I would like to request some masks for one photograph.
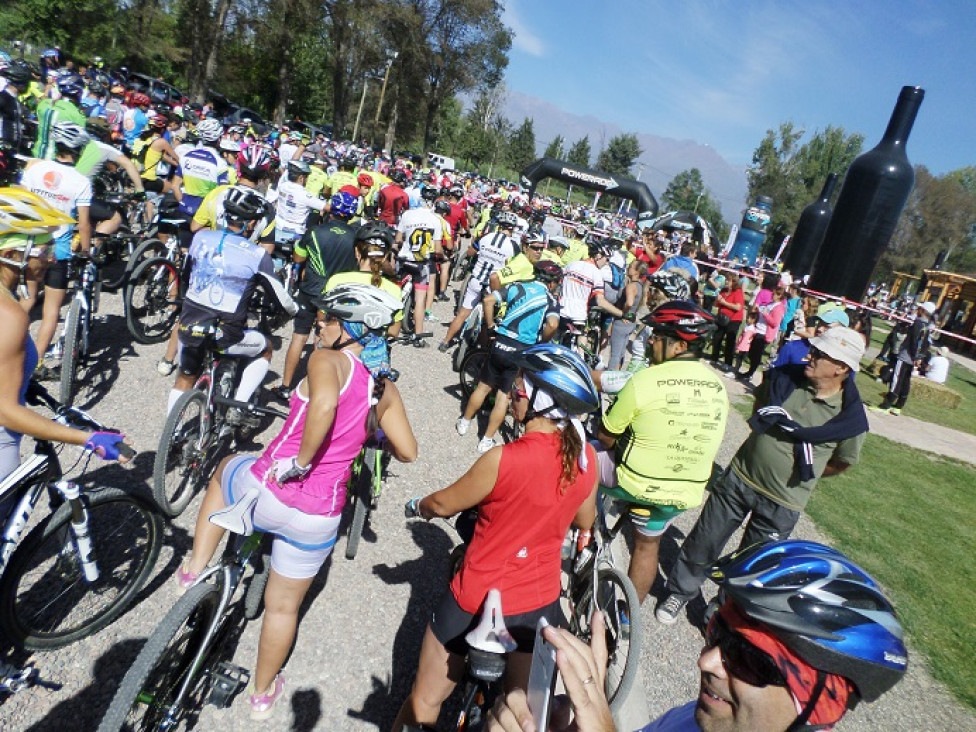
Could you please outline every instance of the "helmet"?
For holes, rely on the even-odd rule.
[[[544,284],[549,284],[555,282],[561,281],[563,276],[563,270],[557,263],[550,260],[540,260],[534,264],[534,275],[536,280]]]
[[[357,182],[359,186],[372,187],[374,183],[373,177],[367,173],[363,172],[357,176]]]
[[[447,186],[443,186],[438,190],[438,195],[445,197],[451,195],[451,188]]]
[[[428,185],[421,190],[421,196],[423,200],[428,201],[433,201],[437,198],[438,194],[438,190],[434,186]]]
[[[551,236],[548,245],[550,249],[554,249],[561,248],[565,250],[569,248],[569,244],[565,237],[559,236]]]
[[[382,330],[393,322],[395,314],[402,309],[402,303],[399,299],[379,288],[363,283],[351,283],[337,286],[325,293],[319,301],[319,309],[343,321],[363,324],[370,330]]]
[[[168,117],[161,114],[157,114],[150,119],[148,126],[158,131],[161,131],[165,129],[169,122]]]
[[[537,227],[531,227],[529,230],[525,238],[525,243],[536,242],[540,242],[544,244],[548,244],[548,236],[545,231]]]
[[[390,177],[393,183],[401,187],[407,184],[407,177],[404,171],[399,169],[395,169],[390,173]]]
[[[233,186],[228,192],[223,203],[225,215],[230,219],[240,221],[251,221],[259,219],[266,214],[268,207],[267,201],[255,190],[241,186]]]
[[[395,231],[383,221],[369,221],[362,225],[357,231],[355,235],[355,241],[366,241],[372,246],[388,251],[392,249],[395,239]]]
[[[358,208],[358,197],[344,191],[340,191],[332,196],[331,201],[330,211],[333,216],[343,219],[348,219],[355,215]]]
[[[644,318],[643,322],[652,328],[655,334],[662,334],[682,340],[688,343],[693,343],[711,335],[716,328],[713,316],[705,311],[695,304],[686,300],[674,300],[660,305]]]
[[[502,211],[497,214],[496,221],[498,227],[510,227],[514,228],[517,224],[517,219],[514,213],[507,211]]]
[[[935,314],[936,308],[935,303],[931,301],[927,301],[918,305],[918,309],[922,310],[931,316]]]
[[[84,84],[81,77],[78,74],[70,72],[59,77],[57,85],[59,91],[63,96],[74,97],[79,96],[84,91]]]
[[[212,118],[201,119],[196,126],[196,132],[200,139],[205,142],[216,142],[223,136],[223,126],[219,120]]]
[[[30,68],[26,64],[21,61],[14,61],[5,69],[1,72],[8,82],[18,87],[24,87],[30,82],[31,76]]]
[[[295,159],[287,161],[287,168],[289,175],[293,175],[296,176],[309,174],[311,169],[308,163],[302,160],[293,160]]]
[[[839,551],[815,542],[789,540],[755,546],[720,559],[710,576],[747,616],[767,626],[772,634],[815,669],[845,677],[855,685],[859,696],[870,703],[894,685],[903,677],[907,667],[907,652],[903,640],[903,631],[892,606],[873,579]]]
[[[435,202],[434,209],[435,213],[445,216],[449,215],[451,212],[451,206],[449,202],[442,200],[438,200]]]
[[[672,300],[687,300],[690,295],[690,287],[686,278],[676,271],[668,270],[658,270],[652,274],[649,280],[649,284],[653,287],[663,292]]]
[[[533,383],[548,394],[559,407],[571,415],[580,415],[596,410],[600,405],[600,399],[587,366],[577,354],[565,346],[549,343],[540,343],[523,350],[515,358],[516,364],[526,373],[530,375]]]
[[[587,228],[584,224],[580,224],[576,226],[575,232],[577,236],[582,237],[587,234]]]
[[[449,194],[450,195],[455,197],[460,198],[464,196],[464,189],[460,186],[456,185],[450,189]]]
[[[237,162],[241,175],[251,180],[255,180],[259,178],[268,170],[270,163],[270,158],[266,149],[260,145],[251,145],[238,152]]]
[[[240,148],[240,144],[239,142],[227,137],[222,137],[219,142],[218,147],[221,152],[230,153],[234,154],[239,153]]]
[[[0,236],[15,233],[30,235],[37,235],[49,232],[53,228],[75,223],[74,219],[67,214],[57,209],[35,193],[23,188],[12,186],[0,188]]]
[[[340,160],[339,165],[340,170],[345,170],[350,171],[354,170],[358,166],[358,162],[356,158],[352,156],[346,156]]]
[[[146,94],[139,92],[131,94],[129,102],[131,106],[137,107],[144,106],[149,106],[151,102],[150,98]]]
[[[601,239],[593,239],[588,244],[588,255],[591,257],[599,256],[601,255],[609,258],[615,251],[608,241]]]
[[[90,140],[90,137],[83,127],[72,122],[65,121],[56,123],[52,126],[52,137],[55,143],[73,150],[79,151],[87,145]]]

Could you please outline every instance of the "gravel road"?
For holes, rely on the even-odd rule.
[[[403,374],[399,384],[420,446],[420,457],[413,465],[394,464],[377,512],[354,561],[344,559],[345,537],[309,593],[294,652],[286,665],[286,697],[266,725],[273,730],[387,730],[412,681],[422,633],[432,608],[445,587],[447,555],[457,540],[452,527],[442,521],[405,523],[401,509],[405,500],[442,487],[461,474],[477,456],[475,431],[460,439],[452,427],[458,412],[458,386],[448,358],[433,348],[397,347],[393,361]],[[119,681],[145,639],[177,597],[172,575],[190,545],[200,498],[169,526],[153,579],[132,608],[113,626],[68,648],[34,656],[45,677],[63,684],[61,691],[28,690],[0,705],[0,730],[94,730]],[[82,400],[103,421],[125,430],[140,453],[129,470],[107,464],[91,471],[87,477],[99,483],[146,492],[171,381],[156,374],[155,365],[164,347],[132,345],[117,295],[105,295],[94,335],[100,369]],[[696,660],[702,637],[687,621],[668,628],[655,623],[650,600],[643,609],[645,634],[641,670],[643,679],[624,725],[630,728],[697,694]],[[841,728],[855,730],[976,730],[976,716],[955,702],[926,672],[920,655],[914,654],[910,673],[895,693],[850,715]],[[248,720],[243,696],[229,709],[204,708],[196,729],[246,730],[258,726]],[[248,624],[233,654],[234,663],[251,668],[255,657],[259,623]],[[662,547],[662,563],[668,567],[695,517],[690,511],[667,536]],[[720,462],[726,463],[745,434],[744,421],[733,411]],[[823,539],[805,518],[796,535]],[[284,355],[278,350],[271,369],[280,373]],[[434,314],[446,320],[449,306],[438,303]],[[267,442],[278,425],[273,423],[257,442]],[[436,337],[444,330],[434,325]]]

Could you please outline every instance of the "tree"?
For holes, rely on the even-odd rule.
[[[508,161],[511,167],[518,173],[536,159],[536,146],[533,119],[525,118],[523,122],[509,137],[508,154]]]
[[[591,154],[591,148],[588,136],[585,136],[574,143],[567,156],[567,161],[577,166],[581,167],[588,168]]]
[[[603,151],[599,154],[596,165],[598,170],[611,174],[627,175],[642,152],[636,134],[628,133],[613,137]]]
[[[564,149],[565,141],[562,135],[557,135],[548,145],[544,153],[544,157],[558,159],[562,159],[564,154]]]
[[[698,213],[716,229],[716,233],[721,237],[727,235],[728,227],[724,219],[720,206],[705,185],[700,172],[697,167],[681,172],[673,178],[662,195],[662,203],[665,210],[686,210]]]

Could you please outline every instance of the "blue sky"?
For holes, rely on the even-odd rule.
[[[607,0],[603,1],[504,0],[506,24],[516,32],[505,79],[508,88],[546,100],[570,113],[589,114],[624,129],[708,144],[733,165],[746,165],[766,131],[789,119],[811,132],[832,125],[866,135],[865,148],[873,147],[882,135],[902,85],[921,86],[927,91],[907,147],[909,159],[938,174],[976,163],[976,0],[806,0],[739,0]]]

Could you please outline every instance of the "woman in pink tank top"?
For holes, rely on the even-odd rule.
[[[381,428],[386,437],[385,447],[400,462],[412,462],[417,457],[417,445],[396,385],[384,380],[375,382],[358,357],[369,339],[389,326],[401,301],[370,285],[354,284],[332,289],[319,303],[317,348],[309,358],[307,376],[292,393],[289,414],[281,431],[256,460],[236,455],[222,461],[210,483],[197,520],[192,554],[178,570],[177,579],[182,588],[190,587],[212,558],[224,530],[209,521],[212,514],[239,500],[245,491],[258,492],[258,499],[251,509],[254,526],[274,535],[270,575],[265,596],[265,611],[250,703],[252,719],[266,719],[283,692],[283,674],[279,673],[296,635],[298,611],[307,591],[334,545],[351,465],[371,433]]]

